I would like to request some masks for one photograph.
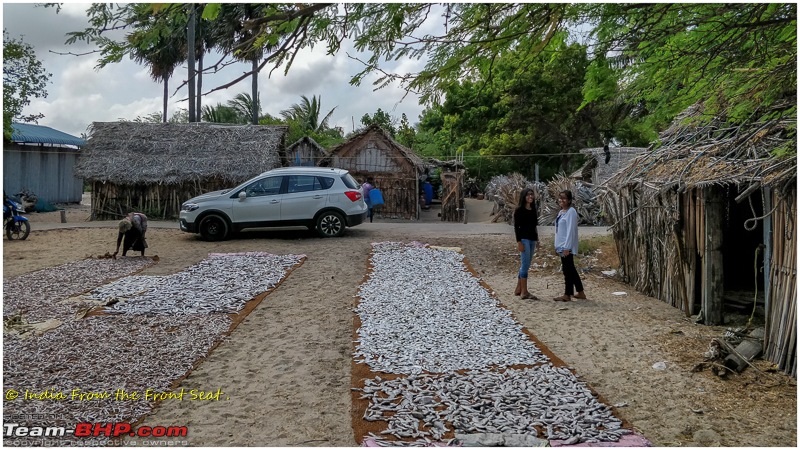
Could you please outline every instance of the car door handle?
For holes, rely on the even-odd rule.
[[[269,202],[273,204],[279,203],[279,200],[276,200],[274,199]]]
[[[321,195],[316,195],[312,197],[315,199],[320,199],[324,197]]]

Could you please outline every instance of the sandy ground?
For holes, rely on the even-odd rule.
[[[231,400],[208,403],[165,401],[144,421],[144,425],[188,425],[190,446],[356,446],[350,422],[350,382],[354,294],[364,280],[371,242],[416,240],[430,244],[461,247],[468,260],[520,322],[555,353],[641,433],[657,446],[797,446],[797,381],[773,371],[766,361],[724,380],[706,371],[694,373],[690,370],[701,361],[711,339],[722,335],[724,328],[695,325],[679,311],[655,299],[638,294],[628,285],[604,278],[599,271],[609,269],[615,259],[607,245],[599,258],[578,258],[578,266],[590,269],[582,275],[590,300],[565,304],[549,300],[560,293],[563,279],[549,251],[552,244],[552,227],[541,227],[542,249],[533,261],[541,267],[531,271],[530,290],[545,301],[522,300],[513,295],[518,263],[512,229],[507,224],[489,224],[491,203],[477,200],[468,203],[470,224],[440,223],[433,212],[426,212],[422,222],[377,220],[351,229],[340,239],[322,239],[307,231],[248,231],[227,242],[209,243],[179,231],[175,223],[151,222],[148,256],[159,255],[159,262],[143,274],[171,274],[196,263],[212,252],[262,251],[308,255],[308,259],[275,290],[180,384],[188,389],[223,390]],[[86,206],[67,206],[67,224],[60,224],[60,213],[29,214],[33,231],[26,242],[3,241],[3,276],[9,277],[87,257],[113,252],[116,237],[115,222],[89,222]],[[581,235],[604,233],[603,229],[581,229]],[[659,371],[652,367],[655,362],[665,362],[668,369]],[[420,278],[434,268],[420,267]],[[611,295],[622,290],[626,296]]]

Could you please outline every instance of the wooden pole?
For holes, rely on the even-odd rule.
[[[703,293],[702,304],[704,323],[708,325],[720,325],[724,323],[723,310],[724,281],[722,252],[723,244],[722,228],[724,217],[724,211],[723,198],[718,188],[710,187],[705,190],[704,196],[705,224],[705,255],[703,263]]]
[[[771,296],[770,276],[772,252],[773,247],[772,238],[772,214],[765,216],[763,223],[763,236],[762,241],[765,246],[763,256],[764,266],[763,270],[764,274],[764,288],[765,310],[768,314],[770,310]],[[763,211],[772,211],[772,192],[770,188],[762,188],[762,197]]]
[[[673,229],[673,235],[677,251],[678,264],[679,286],[683,287],[682,289],[678,289],[682,296],[684,313],[688,318],[691,314],[688,296],[686,290],[686,279],[684,269],[683,249],[682,248],[683,244],[678,234],[677,229]]]
[[[689,315],[694,310],[695,300],[695,276],[697,251],[696,236],[696,222],[695,191],[693,189],[683,194],[686,203],[686,219],[684,222],[684,235],[686,238],[687,271],[684,280],[688,280],[686,288]]]

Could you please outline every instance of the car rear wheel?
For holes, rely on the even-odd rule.
[[[225,239],[228,234],[228,226],[226,220],[222,217],[218,215],[209,215],[202,219],[199,226],[199,233],[204,240],[211,241],[220,241]]]
[[[316,229],[322,237],[339,237],[345,232],[345,222],[342,215],[334,211],[325,211],[318,217]]]

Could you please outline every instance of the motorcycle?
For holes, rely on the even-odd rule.
[[[29,236],[30,230],[30,225],[28,219],[20,214],[22,210],[22,205],[9,198],[6,198],[3,204],[4,227],[6,231],[7,238],[10,240],[24,240]]]

